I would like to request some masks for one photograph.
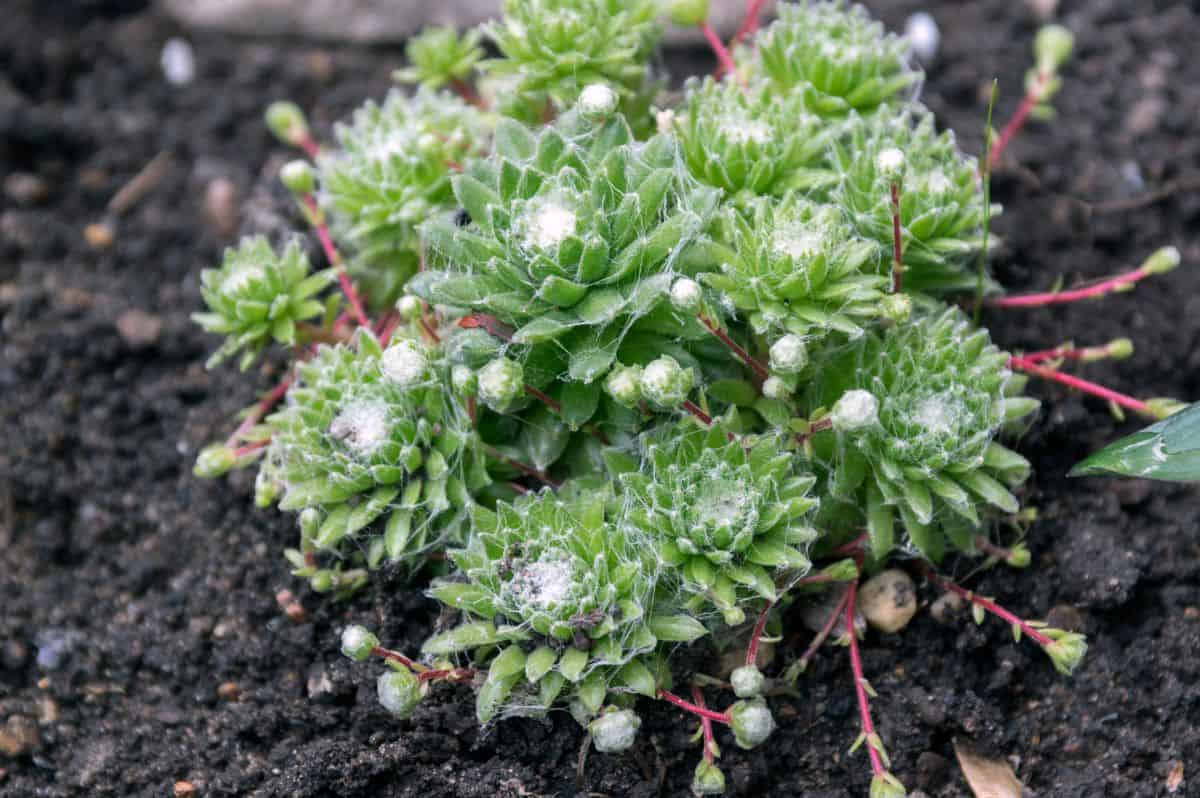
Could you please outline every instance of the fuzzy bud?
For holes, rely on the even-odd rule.
[[[1006,561],[1009,566],[1016,568],[1025,568],[1029,566],[1031,561],[1031,554],[1027,546],[1023,543],[1018,543],[1009,549],[1009,553]]]
[[[294,195],[305,195],[313,193],[316,187],[316,175],[311,165],[306,161],[297,159],[287,163],[280,169],[279,176],[283,185]]]
[[[899,148],[886,148],[879,153],[876,158],[876,168],[883,177],[891,183],[898,183],[902,181],[906,171],[906,159],[904,154]]]
[[[456,364],[451,371],[451,381],[454,391],[461,396],[474,396],[477,390],[477,379],[475,371],[463,364]]]
[[[873,777],[869,790],[869,798],[905,798],[907,793],[902,783],[891,774],[886,772]]]
[[[756,697],[760,695],[765,679],[760,670],[754,665],[750,664],[739,667],[732,671],[730,678],[731,685],[736,696],[743,699]]]
[[[602,83],[591,83],[584,88],[579,96],[578,107],[580,114],[586,119],[593,121],[600,121],[610,116],[616,111],[619,99],[616,93],[608,86]]]
[[[696,26],[704,24],[707,20],[709,11],[708,0],[670,0],[668,8],[671,21],[676,25],[687,26]]]
[[[286,144],[294,146],[309,135],[309,128],[303,111],[294,103],[287,101],[276,101],[269,105],[265,113],[265,120],[268,128],[277,139]]]
[[[420,316],[422,309],[421,301],[417,297],[407,294],[400,297],[395,304],[395,308],[400,317],[405,321],[412,321]]]
[[[1165,419],[1188,407],[1188,403],[1183,402],[1169,397],[1159,397],[1149,399],[1145,402],[1151,415],[1155,418],[1160,420]]]
[[[226,473],[236,465],[237,457],[233,449],[225,444],[213,444],[206,447],[199,452],[193,470],[194,475],[200,478],[215,478]]]
[[[886,294],[880,301],[880,311],[881,317],[891,323],[896,324],[906,321],[912,314],[913,307],[911,299],[907,294],[900,293]]]
[[[1087,651],[1086,639],[1083,634],[1050,628],[1041,631],[1053,641],[1043,648],[1058,671],[1066,675],[1070,675],[1080,662]]]
[[[377,682],[378,702],[390,713],[401,720],[409,717],[421,699],[419,680],[413,673],[406,669],[388,671],[381,674]]]
[[[1149,274],[1164,274],[1178,267],[1181,261],[1181,255],[1177,247],[1170,246],[1161,248],[1155,252],[1142,263],[1141,270]]]
[[[298,514],[298,523],[300,527],[302,539],[309,541],[314,540],[319,530],[322,519],[321,512],[314,507],[307,507]]]
[[[736,743],[743,749],[751,749],[764,742],[771,734],[776,726],[773,717],[765,702],[760,699],[740,700],[729,708],[730,726],[735,736]]]
[[[694,312],[699,308],[702,297],[701,287],[696,281],[689,278],[680,278],[673,283],[670,290],[670,301],[676,309],[686,312]]]
[[[662,407],[676,407],[684,401],[691,390],[693,381],[691,371],[680,366],[676,360],[668,355],[663,355],[650,363],[642,371],[640,385],[642,394],[653,403]]]
[[[786,382],[778,377],[773,376],[765,380],[762,387],[762,392],[765,397],[772,399],[784,399],[791,393]]]
[[[1105,352],[1108,358],[1120,360],[1129,358],[1134,354],[1134,346],[1132,342],[1129,338],[1119,338],[1113,340],[1106,345]]]
[[[386,349],[380,358],[380,368],[385,378],[402,388],[410,388],[416,386],[425,378],[428,368],[428,359],[424,351],[416,344],[410,340],[400,339]]]
[[[769,347],[769,364],[771,369],[786,374],[795,374],[801,371],[808,363],[808,356],[806,344],[801,336],[789,333],[783,336]]]
[[[642,375],[640,367],[617,365],[608,374],[604,383],[604,389],[612,398],[620,404],[627,407],[633,407],[639,402],[642,396],[641,379]]]
[[[879,406],[878,400],[868,390],[849,390],[835,403],[830,414],[834,430],[842,431],[856,431],[869,427],[877,422]]]
[[[496,412],[504,412],[511,403],[523,394],[524,388],[524,378],[522,365],[502,356],[491,361],[480,369],[477,378],[479,399]]]
[[[725,791],[725,778],[721,770],[705,759],[701,759],[695,770],[692,785],[692,790],[695,795],[722,795]]]
[[[1038,71],[1047,74],[1054,73],[1065,62],[1072,52],[1074,40],[1073,34],[1063,26],[1057,25],[1045,25],[1036,33],[1034,44],[1035,59]]]
[[[596,750],[602,753],[620,753],[630,748],[634,742],[642,722],[639,716],[631,710],[620,710],[607,712],[593,720],[588,726]]]
[[[363,661],[370,657],[373,649],[379,646],[380,642],[376,636],[360,625],[351,625],[344,628],[341,637],[341,653],[348,658],[355,661]]]
[[[259,471],[255,480],[254,505],[261,509],[269,507],[278,497],[280,488],[279,484],[269,471],[264,469]]]

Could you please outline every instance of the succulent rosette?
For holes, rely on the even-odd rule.
[[[304,549],[346,556],[344,542],[369,534],[365,547],[370,568],[385,560],[413,565],[431,545],[462,540],[474,494],[489,483],[480,449],[465,412],[447,397],[445,367],[432,351],[407,337],[394,340],[384,350],[371,334],[359,333],[355,345],[321,346],[313,358],[297,367],[297,378],[280,409],[266,420],[273,433],[265,464],[283,487],[279,508],[301,512]]]
[[[809,386],[808,405],[830,408],[831,432],[817,434],[813,440],[817,463],[827,469],[829,502],[823,502],[823,519],[837,525],[866,523],[875,557],[882,559],[895,547],[895,520],[898,515],[906,542],[931,560],[941,560],[947,539],[957,549],[972,553],[988,507],[1009,515],[1019,511],[1019,500],[1010,492],[1029,476],[1029,462],[996,441],[1004,427],[1023,418],[1038,407],[1036,400],[1019,396],[1025,380],[1009,372],[1007,354],[994,347],[985,330],[974,328],[960,311],[951,308],[937,315],[914,316],[911,320],[862,337],[820,364],[820,376]]]
[[[621,492],[625,502],[624,520],[656,543],[661,560],[677,575],[689,609],[697,611],[710,606],[721,612],[726,623],[734,625],[745,620],[745,607],[751,603],[774,602],[789,584],[809,572],[811,564],[804,550],[819,536],[809,517],[819,501],[810,495],[815,477],[795,471],[796,459],[775,433],[744,438],[732,435],[729,423],[718,423],[704,429],[689,421],[663,426],[645,438],[640,469],[620,475]]]
[[[595,716],[610,697],[619,702],[621,695],[655,695],[661,678],[661,664],[656,654],[660,642],[692,641],[707,632],[692,615],[658,601],[658,566],[653,545],[637,528],[615,521],[604,490],[570,491],[561,496],[547,490],[496,506],[495,512],[477,506],[473,511],[474,533],[467,547],[449,553],[459,575],[436,583],[429,593],[444,604],[463,611],[464,623],[427,641],[422,651],[431,656],[469,655],[474,666],[488,672],[477,696],[477,715],[483,723],[504,712],[543,712],[558,702],[567,702],[581,723]]]
[[[410,63],[408,67],[396,71],[393,75],[395,79],[410,83],[419,83],[423,88],[438,89],[448,84],[463,86],[485,53],[480,45],[481,33],[477,30],[469,30],[460,35],[455,29],[447,27],[433,27],[425,30],[411,39],[406,46],[406,55]]]
[[[767,79],[775,91],[794,91],[804,95],[809,111],[824,117],[844,116],[851,111],[868,112],[890,101],[904,98],[908,90],[921,81],[922,73],[909,67],[909,46],[905,39],[889,33],[860,6],[841,0],[817,0],[813,2],[779,4],[777,20],[760,34],[751,70]]]
[[[292,345],[297,339],[297,324],[321,315],[325,305],[314,297],[333,281],[334,273],[330,270],[312,272],[308,259],[297,241],[290,241],[281,254],[276,254],[264,237],[245,238],[236,248],[227,248],[220,268],[203,270],[201,274],[201,293],[208,308],[208,312],[194,313],[191,318],[207,331],[227,336],[224,342],[208,360],[208,368],[241,351],[240,366],[244,371],[269,342]]]

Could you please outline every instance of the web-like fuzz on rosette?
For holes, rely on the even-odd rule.
[[[734,196],[741,194],[780,196],[790,189],[819,193],[837,181],[830,167],[830,138],[834,131],[825,120],[807,111],[802,96],[797,93],[781,93],[762,83],[745,88],[731,79],[719,82],[710,78],[701,83],[694,81],[689,85],[686,102],[674,123],[689,170],[703,183],[720,188]]]
[[[474,531],[468,547],[449,554],[459,572],[433,586],[430,594],[446,605],[464,611],[464,623],[429,640],[422,650],[432,656],[468,654],[474,666],[488,673],[477,695],[477,715],[483,723],[502,713],[541,713],[557,703],[568,703],[574,716],[582,723],[595,716],[606,702],[626,703],[635,695],[655,696],[664,667],[656,652],[661,642],[690,641],[706,633],[704,627],[690,615],[656,601],[659,570],[652,543],[635,527],[614,521],[602,492],[565,496],[545,491],[497,506],[495,512],[478,507],[474,512]]]
[[[727,624],[742,623],[746,606],[776,601],[782,591],[812,568],[805,551],[818,534],[808,521],[819,500],[809,495],[815,477],[795,471],[796,457],[784,449],[778,434],[733,438],[724,422],[703,428],[687,422],[667,425],[646,436],[640,470],[622,474],[620,482],[625,503],[624,520],[654,541],[667,570],[679,583],[688,608],[698,612],[712,606],[721,612]]]
[[[672,319],[666,299],[683,250],[700,234],[714,210],[718,191],[697,184],[679,163],[675,142],[663,136],[638,144],[620,114],[590,120],[573,111],[536,134],[510,120],[499,124],[494,154],[454,179],[455,195],[472,220],[465,228],[450,218],[437,219],[424,227],[434,268],[415,277],[408,289],[433,303],[477,311],[512,328],[511,341],[526,348],[528,362],[562,360],[563,381],[592,385],[609,371],[627,334],[642,327],[679,336],[683,328]]]
[[[355,112],[350,123],[335,127],[339,147],[318,156],[321,205],[330,213],[333,229],[354,255],[350,267],[356,278],[364,281],[374,304],[383,305],[393,302],[408,277],[417,269],[419,246],[416,227],[433,214],[451,208],[454,202],[450,176],[463,162],[486,150],[489,134],[479,111],[452,94],[422,89],[410,96],[397,89],[390,92],[382,104],[369,101]]]
[[[952,131],[937,132],[932,114],[919,107],[897,113],[890,109],[850,122],[850,134],[835,146],[835,160],[842,177],[832,199],[842,206],[860,234],[878,242],[887,258],[894,241],[891,188],[894,183],[898,189],[904,290],[935,294],[976,289],[978,256],[983,244],[983,227],[987,213],[976,160],[959,151]]]
[[[887,32],[879,22],[872,20],[862,7],[839,0],[781,4],[778,10],[778,19],[760,34],[751,70],[755,75],[765,77],[775,91],[802,93],[810,111],[824,117],[844,116],[852,110],[865,113],[891,101],[905,99],[909,89],[920,82],[922,73],[909,67],[909,47],[905,40]]]
[[[605,84],[617,94],[624,110],[647,109],[657,83],[652,77],[649,65],[663,30],[657,21],[658,5],[654,0],[505,0],[503,18],[483,28],[504,57],[482,62],[481,67],[490,74],[509,81],[501,99],[501,110],[533,123],[539,120],[530,115],[544,113],[548,104],[558,111],[571,107],[589,84]]]
[[[867,528],[874,554],[881,560],[894,548],[896,516],[909,544],[934,562],[941,558],[947,538],[956,549],[972,553],[989,508],[1011,515],[1019,510],[1019,501],[1010,491],[1028,478],[1029,462],[996,441],[1003,428],[1034,411],[1039,403],[1019,395],[1025,381],[1007,370],[1007,355],[992,344],[985,330],[974,328],[961,312],[953,308],[935,316],[922,316],[864,337],[820,365],[819,379],[810,388],[809,405],[829,408],[833,431],[813,437],[817,463],[827,468],[829,501],[822,504],[832,523]]]
[[[400,337],[383,350],[373,337],[363,331],[354,345],[321,346],[313,359],[297,367],[297,378],[280,410],[267,419],[273,436],[263,468],[282,486],[281,509],[300,512],[303,549],[314,554],[327,553],[350,559],[365,551],[367,566],[374,567],[384,560],[414,565],[432,545],[462,540],[473,496],[489,482],[476,438],[465,414],[451,398],[444,364],[418,342]],[[297,567],[311,569],[313,564],[299,561]]]
[[[758,200],[744,212],[728,211],[721,217],[717,244],[709,244],[710,263],[720,270],[702,274],[701,281],[723,293],[756,333],[766,336],[772,344],[788,333],[810,344],[833,331],[853,337],[863,335],[864,327],[879,317],[888,279],[880,274],[880,245],[858,235],[837,206],[812,203],[792,195],[780,203]]]
[[[244,371],[269,342],[292,345],[297,339],[297,324],[321,315],[325,306],[314,297],[335,278],[331,270],[311,272],[310,263],[297,241],[290,242],[281,254],[276,254],[264,237],[246,238],[235,248],[226,249],[221,267],[201,271],[201,293],[208,308],[208,312],[194,313],[192,319],[208,332],[224,335],[226,340],[206,363],[210,368],[241,351],[240,366]]]

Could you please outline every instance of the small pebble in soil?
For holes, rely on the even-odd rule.
[[[232,702],[237,701],[240,696],[240,687],[236,682],[228,681],[218,686],[217,691],[218,696],[224,700]]]
[[[105,222],[87,224],[83,230],[85,240],[91,249],[100,250],[104,250],[110,248],[115,240],[115,233],[112,226]]]
[[[936,56],[940,45],[940,31],[934,18],[926,12],[921,11],[913,14],[908,18],[905,24],[905,36],[911,44],[913,51],[921,62],[926,63],[932,62]]]
[[[907,573],[898,569],[887,569],[863,583],[859,591],[858,605],[867,623],[876,629],[886,633],[895,633],[907,626],[915,614],[917,607],[915,585]]]
[[[1083,632],[1084,619],[1081,613],[1074,607],[1063,603],[1052,608],[1047,615],[1045,620],[1049,626],[1075,632]]]
[[[51,628],[39,631],[35,636],[35,644],[38,649],[36,661],[38,666],[44,670],[56,670],[64,665],[76,643],[78,636],[74,631]]]
[[[0,731],[0,753],[12,758],[18,757],[29,753],[40,745],[40,736],[36,722],[32,719],[21,715],[10,715],[6,721],[4,726]]]
[[[163,320],[159,317],[136,308],[123,311],[115,321],[115,325],[122,339],[129,345],[135,349],[147,348],[157,342],[163,329]]]
[[[235,183],[227,177],[216,177],[208,183],[205,189],[203,201],[203,212],[206,220],[214,232],[222,239],[230,239],[237,232],[238,220],[238,202],[239,192]]]
[[[943,625],[950,625],[956,623],[964,609],[966,601],[956,593],[946,592],[932,603],[930,607],[930,613],[934,620]]]
[[[23,206],[32,206],[42,202],[50,195],[49,187],[46,181],[37,175],[23,172],[13,172],[4,179],[3,188],[5,196],[16,204]]]
[[[196,72],[194,50],[186,40],[177,37],[173,37],[165,43],[161,52],[160,63],[164,76],[169,83],[176,86],[182,86],[190,83],[194,80]]]
[[[174,785],[174,794],[175,798],[191,798],[196,795],[196,789],[194,785],[187,781],[177,781]]]

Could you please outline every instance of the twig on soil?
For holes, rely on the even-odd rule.
[[[122,215],[133,207],[159,184],[165,175],[170,164],[171,154],[166,150],[160,152],[114,194],[106,206],[108,212],[116,216]]]

